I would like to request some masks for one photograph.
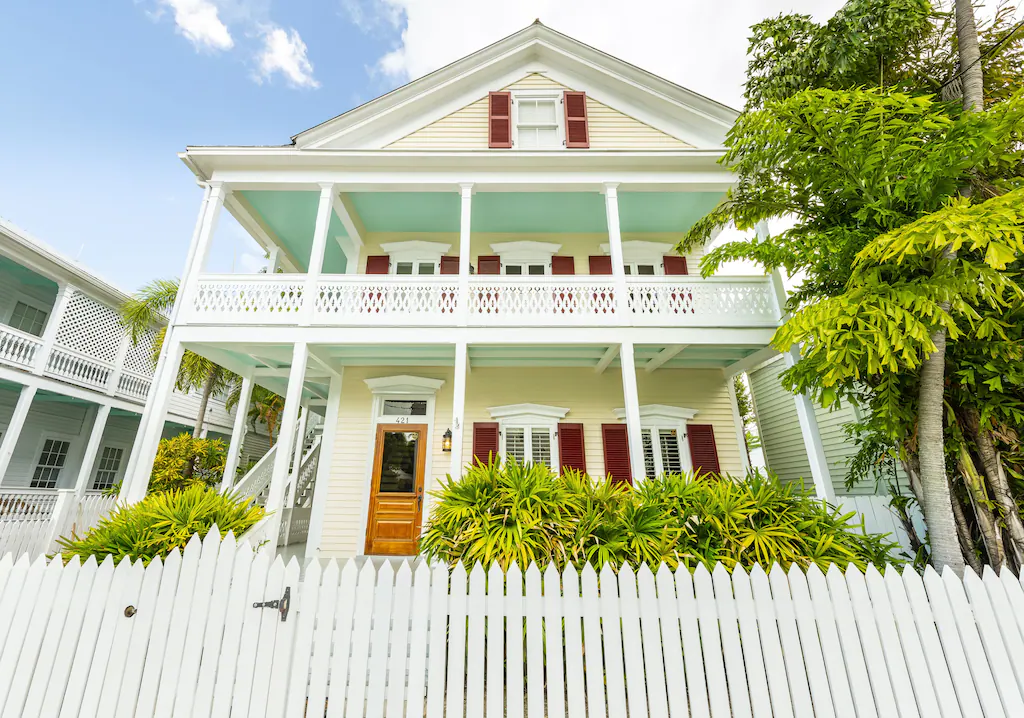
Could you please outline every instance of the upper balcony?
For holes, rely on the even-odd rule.
[[[199,261],[207,258],[221,203],[268,256],[267,267],[257,274],[226,274],[192,270],[178,324],[198,325],[559,327],[624,326],[657,327],[776,327],[781,313],[771,279],[762,276],[700,277],[696,272],[702,250],[680,258],[673,250],[682,233],[723,198],[722,191],[679,191],[679,186],[628,190],[612,185],[589,188],[545,186],[543,191],[465,185],[440,192],[433,188],[341,191],[335,184],[321,183],[317,192],[305,187],[263,189],[259,184],[215,185],[200,232]]]

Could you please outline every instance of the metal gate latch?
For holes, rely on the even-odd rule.
[[[286,587],[283,595],[281,599],[253,603],[253,608],[268,608],[277,609],[280,613],[282,622],[286,621],[290,606],[290,587]]]

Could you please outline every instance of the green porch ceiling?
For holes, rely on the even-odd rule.
[[[350,192],[348,197],[368,232],[460,232],[461,199],[457,192]]]
[[[5,256],[0,255],[0,283],[16,283],[26,286],[47,288],[55,297],[58,287],[57,283],[42,275],[41,275]]]
[[[306,191],[284,191],[244,190],[240,192],[249,204],[272,230],[287,251],[301,263],[301,269],[305,270],[310,255],[319,201],[319,193]],[[324,273],[340,274],[346,271],[346,258],[335,238],[342,237],[349,242],[344,226],[333,211],[328,232],[329,239],[326,249],[324,263]]]
[[[622,232],[646,233],[651,232],[681,232],[686,230],[720,203],[725,197],[725,193],[717,192],[619,192],[619,203],[620,225]]]

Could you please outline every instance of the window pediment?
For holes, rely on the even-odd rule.
[[[698,411],[693,409],[657,404],[639,406],[642,425],[671,424],[688,421],[696,417]],[[625,420],[625,408],[616,408],[613,413],[621,420]]]
[[[569,411],[567,408],[527,403],[491,407],[486,409],[494,420],[514,420],[517,424],[528,423],[536,423],[540,424],[555,423],[565,418]]]
[[[403,260],[432,259],[436,261],[450,250],[451,244],[418,240],[385,243],[380,245],[382,251],[389,255],[394,261]]]
[[[373,394],[435,394],[444,384],[446,380],[404,375],[393,376],[364,379],[365,383]]]
[[[503,263],[519,261],[526,261],[541,260],[550,261],[551,256],[557,254],[561,248],[560,244],[524,240],[511,242],[493,243],[489,246],[495,254],[501,257]]]
[[[622,241],[623,258],[625,262],[660,263],[664,255],[673,253],[674,244],[638,240]],[[610,244],[604,243],[600,245],[602,252],[606,255],[610,254]]]

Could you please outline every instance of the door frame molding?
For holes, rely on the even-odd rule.
[[[432,465],[434,450],[434,433],[436,394],[446,380],[402,375],[363,380],[372,393],[371,408],[366,436],[366,459],[360,503],[360,528],[356,555],[364,557],[368,527],[370,494],[374,465],[377,425],[394,423],[394,417],[381,416],[385,399],[423,400],[427,402],[426,417],[414,417],[417,424],[427,424],[427,449],[424,467],[424,514],[429,504],[429,494],[433,487]]]
[[[422,485],[424,498],[420,503],[419,510],[420,516],[419,520],[420,524],[419,528],[422,534],[423,519],[427,482],[427,457],[430,452],[430,444],[429,440],[430,428],[426,422],[403,424],[398,424],[381,420],[375,423],[374,446],[374,455],[369,488],[369,498],[365,522],[367,528],[364,532],[363,549],[364,555],[369,555],[367,551],[369,542],[368,533],[370,522],[370,509],[375,494],[374,489],[374,477],[378,456],[383,454],[383,445],[381,444],[378,451],[378,444],[385,431],[402,431],[404,426],[411,432],[423,433],[423,445],[417,448],[417,455],[422,454],[423,458],[422,466],[423,478]],[[415,476],[414,478],[414,495],[415,493]]]

